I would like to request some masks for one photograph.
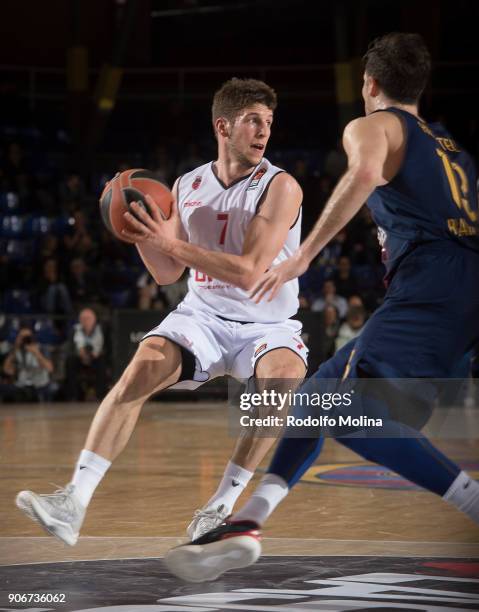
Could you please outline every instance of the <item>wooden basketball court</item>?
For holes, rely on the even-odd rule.
[[[185,530],[194,510],[203,504],[216,487],[235,441],[229,434],[225,407],[223,403],[191,404],[153,402],[146,406],[130,444],[114,464],[98,489],[89,508],[78,546],[70,548],[47,536],[15,508],[14,499],[18,490],[29,489],[39,492],[50,492],[69,481],[96,405],[89,404],[15,405],[0,407],[1,434],[0,558],[3,565],[86,559],[111,559],[159,556],[185,538]],[[368,464],[332,440],[327,440],[318,465],[309,472],[271,518],[265,531],[264,554],[311,555],[377,555],[479,557],[479,529],[466,517],[430,493],[401,486],[390,489],[387,481],[370,487],[370,477],[360,475]],[[438,446],[473,473],[479,466],[479,451],[476,440],[438,440]],[[244,494],[244,499],[253,490],[257,475]]]

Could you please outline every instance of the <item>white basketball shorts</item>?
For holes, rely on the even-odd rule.
[[[182,379],[171,388],[194,390],[207,381],[217,377],[228,375],[243,381],[254,375],[257,361],[266,354],[274,349],[285,348],[290,349],[302,359],[307,367],[308,350],[300,336],[302,326],[299,321],[289,319],[283,322],[267,324],[263,323],[244,323],[228,321],[204,311],[194,310],[180,303],[177,309],[168,315],[162,322],[143,337],[159,336],[167,338],[189,351],[195,358],[195,371],[192,379]]]

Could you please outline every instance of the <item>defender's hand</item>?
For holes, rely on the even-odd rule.
[[[254,286],[250,293],[250,297],[255,303],[259,303],[265,296],[269,292],[268,302],[271,302],[277,294],[283,284],[301,275],[307,270],[309,263],[297,251],[293,256],[268,270],[264,274]]]

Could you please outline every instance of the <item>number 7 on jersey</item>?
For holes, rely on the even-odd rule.
[[[228,224],[229,217],[229,213],[217,213],[217,221],[221,222],[225,225],[222,226],[220,235],[219,240],[219,244],[224,246],[225,242],[225,238]]]

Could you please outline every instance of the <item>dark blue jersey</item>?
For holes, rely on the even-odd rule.
[[[387,185],[378,187],[368,199],[367,204],[378,227],[378,236],[383,249],[383,260],[387,269],[387,277],[392,274],[403,257],[419,244],[435,241],[446,241],[448,245],[459,245],[479,252],[479,219],[477,185],[477,173],[473,159],[451,137],[441,124],[428,124],[405,111],[392,107],[383,112],[392,112],[401,118],[405,127],[406,145],[403,162],[397,174]]]

